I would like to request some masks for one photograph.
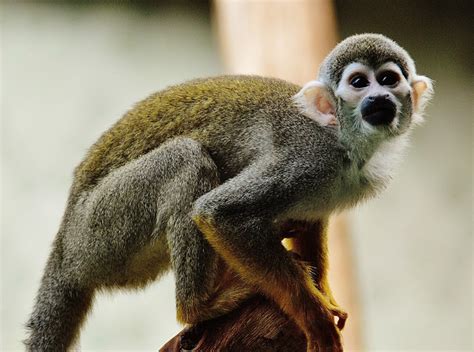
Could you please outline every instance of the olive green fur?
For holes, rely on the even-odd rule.
[[[73,194],[90,188],[111,171],[140,156],[154,149],[168,139],[178,136],[189,137],[199,141],[214,154],[220,154],[219,134],[225,136],[234,131],[240,131],[247,126],[252,129],[253,115],[263,109],[280,110],[293,109],[291,99],[301,87],[282,80],[255,76],[223,76],[204,79],[198,79],[182,84],[173,86],[153,94],[137,104],[106,132],[99,139],[89,150],[85,158],[75,170]]]

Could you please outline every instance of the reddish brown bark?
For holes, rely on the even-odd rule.
[[[270,352],[279,351],[283,352],[292,351],[306,351],[306,338],[298,327],[271,301],[260,295],[256,295],[245,302],[237,309],[224,316],[199,324],[190,331],[185,329],[169,341],[161,348],[159,352],[178,352],[185,350],[213,352],[222,351],[236,351]]]

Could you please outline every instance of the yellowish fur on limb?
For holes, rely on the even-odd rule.
[[[216,301],[209,305],[224,309],[230,313],[208,321],[202,321],[190,328],[185,329],[163,346],[159,351],[170,352],[181,351],[182,349],[200,351],[239,351],[243,350],[262,351],[275,351],[304,350],[306,345],[306,337],[296,323],[291,319],[270,299],[258,293],[242,281],[238,275],[222,261],[219,265],[221,278],[216,287]],[[292,236],[286,240],[288,247],[300,263],[308,278],[308,286],[317,287],[316,294],[338,320],[338,328],[343,329],[347,314],[338,307],[333,297],[328,284],[326,271],[319,273],[312,268],[327,260],[326,227],[327,222],[308,223],[292,221],[281,225],[281,237]],[[230,265],[238,270],[244,278],[253,273],[249,272],[243,272],[237,261],[232,262],[232,255],[230,250],[222,246],[216,236],[216,230],[211,220],[196,216],[194,220],[210,242],[215,246],[219,246],[218,250]],[[279,297],[279,306],[284,306],[284,292],[271,292],[272,297]],[[244,296],[248,298],[243,303],[233,304],[242,301]],[[298,299],[298,295],[294,295],[291,299]],[[269,283],[269,289],[275,286]],[[201,311],[199,315],[207,314]]]

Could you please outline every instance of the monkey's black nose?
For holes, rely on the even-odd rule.
[[[364,99],[361,106],[361,110],[362,118],[366,121],[372,125],[387,125],[391,123],[395,117],[396,111],[396,107],[388,95],[383,95],[379,96],[371,96]]]

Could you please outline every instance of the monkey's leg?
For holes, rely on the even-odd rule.
[[[103,249],[96,246],[99,253],[109,253],[107,256],[100,254],[99,258],[105,258],[99,267],[118,268],[132,258],[143,258],[140,253],[158,249],[155,244],[161,239],[162,234],[166,234],[166,240],[171,267],[175,275],[176,287],[177,316],[180,321],[186,323],[193,323],[221,315],[235,307],[238,300],[243,295],[243,291],[232,290],[240,295],[233,300],[214,300],[217,271],[217,255],[208,242],[197,228],[189,214],[196,199],[218,186],[219,182],[217,167],[201,144],[189,138],[175,138],[109,175],[93,193],[89,207],[93,212],[95,219],[91,219],[88,226],[94,228],[91,242],[96,243],[95,238],[113,238],[113,241],[104,243]],[[118,283],[125,276],[125,282],[138,281],[136,277],[126,277],[132,271],[126,267],[117,273],[101,270],[106,273],[102,279],[112,286]],[[132,274],[138,276],[143,270],[135,269]],[[99,222],[100,227],[95,226]]]
[[[278,164],[273,168],[262,165],[253,165],[237,176],[198,199],[193,210],[193,218],[210,243],[232,268],[248,282],[256,287],[279,304],[282,309],[297,322],[308,338],[308,351],[321,350],[342,351],[341,338],[335,326],[332,314],[325,307],[325,297],[313,284],[309,271],[295,261],[282,245],[280,237],[272,222],[280,205],[285,203],[280,197],[291,192],[281,188],[282,193],[277,193],[275,188],[290,184],[298,184],[299,180],[291,180],[293,173],[283,174],[286,170]]]
[[[235,307],[248,291],[238,286],[226,292],[227,296],[222,299],[215,299],[215,291],[217,272],[217,255],[193,222],[189,214],[195,200],[219,185],[219,178],[216,165],[201,144],[189,138],[175,138],[113,173],[105,179],[92,198],[98,200],[90,205],[98,219],[91,221],[91,225],[100,221],[102,233],[96,233],[94,237],[114,238],[113,247],[109,244],[99,252],[114,251],[113,262],[102,263],[102,267],[119,268],[121,263],[126,262],[143,248],[153,247],[161,233],[165,233],[168,247],[171,266],[175,275],[176,287],[177,318],[184,323],[194,323],[221,315]],[[104,280],[116,277],[120,280],[122,275],[108,273]],[[227,299],[232,291],[233,300]],[[135,270],[134,275],[140,274],[140,270]],[[133,276],[128,281],[137,280]]]
[[[298,254],[301,260],[302,260],[310,265],[312,278],[319,290],[323,293],[326,298],[326,307],[334,316],[338,317],[337,327],[342,330],[347,319],[347,314],[344,310],[340,308],[335,299],[330,288],[328,276],[329,263],[328,242],[327,233],[328,223],[327,218],[314,223],[300,222],[295,222],[292,229],[295,233],[295,236],[287,239],[290,245],[290,249]],[[292,223],[287,225],[291,227]]]
[[[218,186],[219,182],[217,168],[213,161],[201,145],[194,141],[180,139],[166,155],[168,169],[177,169],[161,191],[163,197],[167,197],[166,208],[170,213],[166,222],[166,230],[170,252],[171,262],[176,281],[177,319],[184,323],[192,324],[217,317],[232,310],[253,292],[248,286],[225,269],[215,252],[192,220],[189,214],[196,199]],[[160,218],[161,209],[158,213]]]
[[[173,266],[177,274],[178,305],[192,304],[185,307],[189,309],[206,300],[215,270],[215,253],[187,215],[195,199],[218,184],[216,167],[201,145],[190,139],[175,139],[115,170],[101,180],[92,191],[80,195],[75,203],[68,207],[40,288],[35,309],[29,323],[30,337],[25,343],[31,351],[63,351],[70,347],[87,312],[94,289],[101,287],[140,287],[151,281],[168,268],[171,254]],[[169,240],[164,236],[167,231]]]
[[[187,214],[183,214],[183,216],[174,218],[180,225],[175,224],[168,233],[171,250],[171,259],[176,281],[176,293],[177,315],[178,320],[184,323],[193,324],[220,316],[234,309],[245,299],[255,292],[251,287],[243,282],[233,272],[225,273],[219,265],[217,255]],[[224,262],[220,264],[225,266]]]

